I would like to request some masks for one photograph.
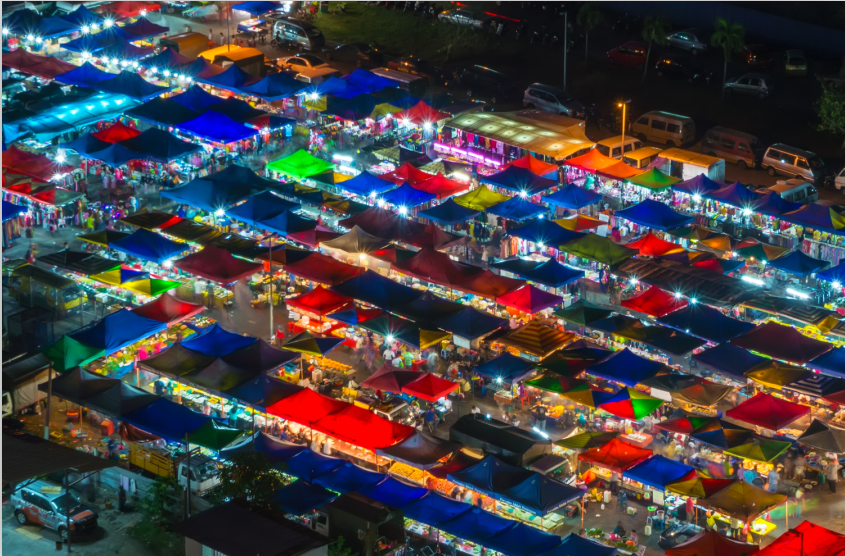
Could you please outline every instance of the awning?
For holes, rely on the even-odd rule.
[[[472,341],[485,336],[507,325],[507,320],[492,315],[488,313],[479,311],[471,307],[465,307],[458,312],[432,321],[432,324],[455,335]]]
[[[537,320],[533,320],[497,340],[502,343],[542,359],[559,349],[574,338],[575,334],[564,333],[541,324]]]
[[[662,400],[650,396],[632,388],[628,387],[622,389],[618,394],[600,403],[597,408],[623,419],[638,421],[656,410],[663,404]]]
[[[637,240],[623,244],[625,247],[638,250],[640,256],[658,257],[663,256],[668,254],[684,252],[685,250],[682,246],[659,238],[649,231],[646,235]]]
[[[446,202],[431,208],[419,212],[419,216],[439,223],[445,225],[452,225],[472,219],[478,216],[479,212],[465,207],[457,203],[452,199],[446,200]]]
[[[334,286],[333,291],[382,309],[391,310],[407,303],[421,296],[422,292],[397,283],[370,270],[366,270],[358,275]]]
[[[656,168],[653,168],[630,178],[626,180],[632,184],[649,189],[656,192],[664,190],[681,181],[680,178],[676,178],[672,176],[665,174]]]
[[[726,412],[727,416],[735,419],[775,431],[780,430],[810,412],[810,407],[777,398],[765,393],[758,394]]]
[[[707,498],[697,500],[700,505],[711,508],[726,516],[733,517],[745,523],[753,522],[756,517],[778,506],[787,500],[787,496],[770,492],[741,481],[735,481],[733,484],[719,491]]]
[[[417,431],[402,441],[392,446],[378,450],[376,453],[424,470],[436,465],[438,461],[460,450],[461,444],[447,441],[423,432]]]
[[[515,166],[528,169],[540,176],[548,178],[555,178],[558,172],[558,166],[555,164],[549,164],[534,157],[530,152],[522,157],[509,162],[499,169],[504,170],[511,166]]]
[[[515,166],[511,166],[500,172],[487,176],[479,176],[481,183],[491,185],[516,192],[520,195],[525,195],[532,196],[540,193],[558,185],[557,179],[549,179],[538,176],[531,170]]]
[[[583,234],[576,240],[560,245],[560,250],[565,252],[570,255],[580,257],[597,262],[602,264],[611,265],[617,264],[635,255],[635,251],[616,244],[609,238],[599,236],[596,234],[589,233]]]
[[[356,176],[346,181],[342,182],[341,189],[354,193],[360,196],[369,197],[382,194],[395,187],[395,185],[367,171],[364,171]]]
[[[225,144],[235,142],[255,136],[259,131],[243,125],[222,114],[211,111],[207,111],[195,119],[177,125],[176,130],[210,141]]]
[[[311,281],[332,286],[337,286],[367,272],[363,268],[346,264],[328,256],[315,252],[307,257],[285,265],[286,272]],[[359,299],[348,294],[347,297]]]
[[[829,262],[810,257],[799,250],[797,250],[788,254],[769,261],[769,266],[796,276],[803,277],[813,274],[828,266]]]
[[[589,190],[584,189],[575,185],[567,185],[558,191],[549,195],[542,197],[542,201],[549,204],[575,210],[600,202],[602,199],[602,195]]]
[[[694,223],[694,218],[677,213],[670,208],[665,204],[650,199],[646,199],[638,204],[623,210],[617,211],[616,215],[646,227],[652,228],[665,231]]]
[[[492,206],[487,209],[488,213],[504,218],[515,221],[523,221],[543,214],[547,212],[547,208],[517,196],[505,201]]]
[[[541,290],[529,284],[519,289],[496,298],[496,302],[524,313],[533,314],[548,308],[563,304],[563,299],[559,296]]]
[[[621,383],[631,387],[635,386],[642,380],[653,376],[665,367],[662,363],[638,356],[626,348],[613,353],[604,359],[586,369],[586,373],[608,380]]]
[[[579,460],[585,461],[620,472],[623,472],[638,463],[652,456],[652,451],[647,449],[637,447],[615,438],[606,444],[600,447],[589,449],[578,456]]]
[[[802,435],[796,440],[801,444],[825,452],[830,452],[840,454],[845,453],[845,430],[831,427],[819,420],[814,418],[812,423]]]
[[[769,321],[732,340],[731,344],[775,358],[798,364],[804,364],[816,358],[833,349],[835,345],[805,336],[792,327]]]
[[[369,388],[401,395],[403,386],[407,384],[415,381],[421,376],[421,372],[410,370],[405,370],[395,367],[389,362],[385,362],[378,370],[361,383],[361,388]]]
[[[267,169],[285,174],[299,180],[334,169],[334,164],[315,157],[303,149],[301,149],[290,155],[267,164]]]
[[[654,286],[650,286],[647,290],[633,297],[628,298],[621,301],[621,305],[626,308],[655,317],[662,317],[671,313],[688,305],[688,301],[673,296]]]
[[[324,488],[312,484],[302,479],[296,481],[285,486],[276,491],[273,496],[273,503],[278,506],[281,510],[287,514],[298,516],[311,513],[316,509],[334,500],[338,495]]]
[[[454,202],[469,209],[477,211],[483,211],[495,205],[511,199],[511,197],[495,192],[483,185],[468,192],[453,198]]]
[[[664,326],[719,344],[736,337],[754,328],[753,323],[741,321],[727,316],[722,312],[702,304],[694,304],[686,307],[673,313],[660,317],[657,322]]]
[[[845,535],[804,520],[798,527],[787,531],[758,553],[758,556],[835,556],[845,552]]]
[[[567,160],[563,163],[567,166],[580,169],[589,172],[594,172],[613,165],[617,163],[618,161],[601,153],[598,149],[592,149],[584,154]]]
[[[666,490],[667,485],[695,473],[695,469],[689,466],[661,455],[656,455],[631,467],[624,472],[624,476],[627,478],[659,490]]]
[[[126,309],[122,309],[114,313],[107,315],[93,326],[68,334],[71,339],[85,345],[102,351],[106,354],[110,354],[151,335],[166,329],[166,324],[137,315],[133,312]]]

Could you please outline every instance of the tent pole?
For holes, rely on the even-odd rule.
[[[187,517],[191,517],[191,467],[190,465],[191,461],[191,457],[190,446],[188,440],[188,433],[186,433],[185,438],[185,446],[187,454],[187,470],[186,477],[187,482],[186,493],[186,500],[187,498],[186,509]],[[177,477],[178,475],[178,465],[177,467]]]
[[[270,290],[269,294],[270,308],[270,336],[271,342],[275,337],[274,321],[273,302],[273,279],[272,256],[272,234],[268,242],[269,264],[269,270],[268,272],[270,280]]]
[[[51,409],[52,387],[53,367],[51,359],[48,369],[48,387],[47,391],[46,414],[45,424],[44,431],[44,439],[49,441],[50,425]]]
[[[72,552],[71,551],[71,541],[70,518],[69,506],[70,504],[70,484],[69,479],[68,470],[66,467],[64,475],[65,503],[65,515],[66,521],[65,523],[67,535],[67,545],[68,553]]]
[[[788,502],[788,497],[785,503],[785,524],[788,531],[789,528],[788,519],[789,515]]]
[[[256,434],[255,425],[255,406],[253,405],[249,407],[251,407],[252,419],[252,441],[253,449],[254,451],[255,443],[255,432]]]
[[[584,527],[584,521],[585,505],[586,495],[582,495],[581,516],[581,528],[583,531]]]

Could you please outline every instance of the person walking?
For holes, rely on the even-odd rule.
[[[430,433],[433,433],[435,428],[435,414],[432,408],[431,409],[430,405],[426,412],[424,417],[424,421]]]
[[[827,468],[827,480],[831,492],[836,493],[837,491],[837,483],[839,479],[840,472],[841,466],[837,459],[833,458],[831,462]]]
[[[617,498],[617,502],[620,508],[623,513],[627,513],[628,503],[627,495],[624,489],[620,490]]]

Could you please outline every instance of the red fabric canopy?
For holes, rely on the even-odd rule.
[[[687,306],[688,302],[682,299],[676,298],[660,289],[655,286],[651,286],[648,290],[634,297],[621,301],[622,306],[651,316],[660,317]]]
[[[684,248],[679,245],[673,243],[662,239],[650,232],[638,240],[626,244],[623,246],[630,248],[639,250],[639,255],[653,257],[658,257],[669,254],[683,252]]]
[[[798,364],[804,364],[820,356],[833,348],[834,344],[824,342],[805,336],[792,327],[769,321],[730,341],[733,345],[761,353],[770,357]]]
[[[180,300],[166,292],[153,301],[132,310],[134,314],[139,315],[160,322],[165,322],[169,326],[196,315],[203,311],[206,308],[202,305],[190,303]]]
[[[308,230],[300,232],[289,233],[286,237],[286,239],[302,244],[315,249],[319,246],[319,243],[333,240],[341,236],[342,234],[323,229],[321,226],[317,226],[317,228],[313,230]]]
[[[425,373],[415,381],[408,384],[402,388],[402,393],[423,399],[430,402],[435,402],[458,388],[459,384],[452,381],[440,378],[430,373]]]
[[[3,152],[2,157],[2,168],[7,170],[10,173],[24,175],[41,181],[47,183],[52,179],[55,174],[64,174],[72,171],[71,167],[60,165],[51,160],[44,154],[34,154],[24,151],[13,145]]]
[[[141,131],[126,125],[119,121],[111,126],[100,131],[90,134],[93,136],[103,141],[110,143],[117,143],[137,136],[141,134]],[[119,2],[115,4],[124,4],[124,2]]]
[[[408,244],[423,248],[427,247],[439,250],[445,248],[450,245],[467,240],[467,236],[461,236],[450,233],[433,224],[428,224],[423,231],[407,234],[398,239]]]
[[[742,542],[726,537],[715,531],[705,530],[688,540],[664,551],[667,556],[745,556],[759,551],[759,546]]]
[[[456,289],[491,299],[495,299],[525,285],[524,281],[498,275],[489,270],[483,272],[460,284]]]
[[[618,163],[616,159],[607,156],[603,154],[597,149],[592,149],[585,154],[565,161],[565,165],[572,167],[581,169],[590,172],[603,169]]]
[[[533,314],[542,310],[562,303],[564,298],[544,291],[530,284],[521,288],[496,298],[497,303],[513,308],[525,313]]]
[[[443,174],[439,173],[434,176],[421,182],[411,184],[413,188],[438,196],[440,198],[448,197],[469,189],[471,183],[467,182],[460,182],[446,178]]]
[[[61,61],[51,56],[41,56],[28,52],[23,48],[19,48],[11,52],[4,52],[2,61],[3,65],[31,75],[33,75],[47,79],[54,79],[56,76],[77,68],[75,65]]]
[[[434,109],[423,100],[413,106],[393,116],[400,121],[407,120],[415,125],[423,125],[427,123],[432,124],[451,117],[449,113],[444,113]]]
[[[609,468],[618,472],[622,472],[636,464],[652,456],[652,450],[637,447],[615,438],[601,447],[590,449],[579,455],[579,459],[585,461],[601,466]]]
[[[413,433],[415,429],[406,425],[379,417],[369,410],[356,406],[347,404],[346,408],[339,412],[326,416],[314,424],[313,428],[333,437],[370,450],[374,450],[389,447]]]
[[[482,272],[479,268],[453,261],[447,254],[429,249],[423,249],[415,255],[403,261],[391,264],[392,269],[404,274],[410,275],[425,281],[450,287],[456,286],[463,283]]]
[[[394,183],[400,185],[406,182],[413,186],[432,178],[432,174],[427,173],[420,170],[408,162],[407,162],[392,172],[377,176],[380,178]]]
[[[532,172],[540,176],[544,176],[552,172],[557,172],[559,166],[547,163],[538,159],[529,153],[521,158],[515,160],[499,168],[500,172],[511,166],[528,169]]]
[[[797,527],[784,533],[771,544],[759,552],[759,556],[840,556],[845,554],[845,535],[833,531],[805,520]],[[685,553],[677,556],[687,556]]]
[[[113,2],[108,4],[104,11],[109,11],[123,18],[130,18],[140,15],[142,11],[148,13],[153,11],[160,10],[159,4],[141,1],[123,1],[119,2]]]
[[[401,394],[404,386],[419,379],[422,373],[416,371],[411,371],[403,370],[393,366],[388,362],[383,365],[371,376],[361,383],[361,387],[368,388],[390,392],[396,394]]]
[[[332,312],[338,309],[352,299],[327,289],[319,285],[311,291],[286,301],[287,306],[297,308],[314,315],[322,316]]]
[[[758,394],[725,413],[729,417],[775,431],[780,430],[811,411],[809,407],[777,398],[765,393]]]
[[[301,391],[279,401],[267,408],[267,413],[307,426],[311,426],[316,422],[330,414],[339,412],[348,407],[348,403],[318,393],[306,388]]]
[[[262,264],[249,262],[245,260],[233,257],[227,250],[212,245],[208,245],[198,252],[177,260],[173,266],[192,275],[204,277],[209,280],[223,284],[229,284],[247,276],[254,274],[262,270]]]
[[[333,286],[341,283],[364,272],[365,269],[343,263],[320,253],[314,253],[301,260],[284,266],[287,272],[296,276],[321,284]]]

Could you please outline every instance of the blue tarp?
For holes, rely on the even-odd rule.
[[[377,195],[396,187],[393,183],[382,179],[367,171],[363,171],[358,175],[339,184],[340,188],[365,197],[371,196],[374,192]]]
[[[714,200],[740,208],[747,208],[752,209],[759,202],[760,196],[757,192],[750,189],[739,182],[735,183],[718,190],[705,193],[702,197]]]
[[[277,10],[281,8],[281,3],[279,2],[259,0],[251,0],[253,1],[248,1],[232,6],[232,9],[249,13],[254,16],[259,16],[266,13]]]
[[[19,205],[3,200],[2,203],[2,221],[5,222],[9,220],[27,212],[28,208],[24,206]]]
[[[161,196],[182,203],[205,210],[213,212],[220,209],[224,209],[229,206],[238,203],[255,191],[235,184],[210,181],[205,178],[198,178],[183,186],[161,192]]]
[[[361,494],[384,504],[397,508],[401,508],[419,499],[428,493],[428,489],[423,487],[413,486],[388,476],[385,480],[378,484],[356,491]]]
[[[374,98],[366,94],[361,94],[348,99],[339,97],[332,95],[327,96],[327,108],[321,112],[325,115],[333,115],[348,121],[358,121],[366,119],[372,114],[377,102]]]
[[[487,335],[507,325],[508,321],[485,312],[479,311],[472,307],[466,307],[457,313],[434,320],[432,323],[439,328],[455,335],[472,341]]]
[[[744,374],[753,367],[767,361],[768,359],[755,355],[747,350],[735,346],[729,343],[725,343],[713,348],[694,355],[691,358],[696,362],[720,373],[727,374],[739,379],[744,384],[747,380]]]
[[[189,246],[185,243],[175,242],[149,230],[139,229],[128,236],[110,244],[109,248],[122,252],[134,257],[162,264],[166,260],[188,250]]]
[[[586,373],[612,381],[619,382],[631,387],[636,386],[640,381],[653,376],[664,367],[662,363],[638,356],[626,348],[613,353],[599,362],[586,369]]]
[[[489,184],[513,191],[521,194],[534,195],[551,188],[557,185],[557,180],[547,179],[534,174],[531,170],[514,166],[510,166],[505,170],[489,176],[479,176],[481,184]]]
[[[640,225],[664,231],[666,231],[693,223],[695,218],[683,215],[676,212],[666,205],[651,199],[646,199],[638,204],[628,208],[616,212],[616,216],[627,219]]]
[[[189,89],[184,92],[168,98],[169,99],[199,113],[203,112],[205,108],[225,101],[225,99],[214,95],[206,91],[198,85],[192,85]]]
[[[113,143],[107,147],[91,154],[88,158],[99,160],[106,165],[114,167],[118,167],[127,163],[133,160],[139,160],[147,158],[143,155],[126,147],[119,143]]]
[[[660,324],[705,340],[718,344],[728,341],[756,327],[753,323],[740,321],[727,316],[718,310],[702,304],[694,304],[656,319]]]
[[[363,90],[367,93],[375,93],[387,88],[398,88],[400,83],[375,74],[369,71],[361,69],[357,69],[342,78],[353,86]]]
[[[601,201],[602,195],[592,191],[584,189],[575,185],[567,185],[567,186],[552,194],[542,197],[542,201],[553,205],[576,210]]]
[[[451,225],[466,221],[474,218],[481,213],[458,204],[451,198],[445,202],[436,206],[419,212],[419,216],[445,225]]]
[[[307,514],[333,500],[339,496],[322,487],[310,484],[305,481],[300,479],[281,488],[274,495],[274,502],[283,512],[297,516]]]
[[[501,378],[501,382],[512,383],[516,382],[531,372],[533,368],[533,364],[526,360],[506,352],[478,366],[475,370],[478,374],[488,377],[497,381]]]
[[[123,31],[130,33],[135,36],[137,40],[169,33],[169,27],[158,25],[151,22],[145,17],[140,17],[135,22],[123,27]]]
[[[202,146],[184,141],[176,137],[167,131],[156,128],[150,128],[137,136],[121,142],[120,144],[130,149],[143,154],[145,159],[166,163],[203,149]]]
[[[581,537],[574,533],[571,533],[562,539],[561,544],[536,556],[615,556],[618,552],[616,548],[591,540]]]
[[[406,182],[399,187],[386,193],[381,197],[384,201],[398,207],[412,208],[429,202],[437,197],[437,195],[416,189]],[[390,187],[394,187],[393,183],[378,179]],[[345,187],[348,182],[344,182],[341,187]]]
[[[102,17],[92,12],[83,5],[79,5],[77,9],[61,17],[61,19],[80,27],[87,25],[98,24],[102,21]]]
[[[207,423],[211,418],[172,401],[162,398],[144,408],[124,416],[124,420],[143,430],[171,441],[185,442],[186,436]]]
[[[811,361],[805,364],[807,367],[824,373],[839,377],[845,378],[845,347],[837,347]]]
[[[101,59],[105,58],[126,61],[137,61],[154,53],[153,49],[140,47],[128,42],[119,42],[108,47],[100,51],[97,55]]]
[[[535,472],[533,476],[514,486],[500,491],[496,493],[496,498],[508,504],[538,516],[542,517],[560,508],[570,502],[583,496],[582,490],[544,476]]]
[[[251,85],[245,86],[240,89],[242,93],[259,97],[269,102],[277,101],[295,95],[308,85],[297,80],[287,73],[276,73],[268,75],[259,81]]]
[[[536,204],[517,196],[487,208],[487,212],[501,217],[516,221],[526,220],[540,215],[548,211],[545,207]]]
[[[700,174],[690,179],[672,185],[671,189],[687,194],[691,196],[697,195],[702,196],[710,192],[714,192],[725,187],[725,184],[717,182],[711,179],[704,174]]]
[[[840,235],[845,235],[845,229],[836,228],[832,220],[830,207],[816,203],[811,203],[799,209],[784,215],[783,220],[794,223],[817,230]]]
[[[255,223],[257,227],[286,236],[287,234],[301,232],[316,229],[317,221],[299,216],[289,209],[275,216]]]
[[[263,192],[249,198],[245,203],[236,206],[227,210],[226,213],[230,218],[243,222],[250,225],[256,225],[260,221],[272,218],[288,210],[298,210],[302,205],[284,199],[270,192]]]
[[[56,81],[67,84],[90,88],[95,88],[97,83],[114,78],[116,74],[106,72],[87,62],[72,70],[56,76]]]
[[[494,456],[487,456],[480,462],[457,472],[448,474],[447,479],[456,484],[491,497],[498,498],[497,494],[522,483],[536,475],[536,472],[503,462]]]
[[[796,250],[786,255],[773,260],[769,261],[768,266],[772,267],[796,276],[803,277],[815,273],[828,266],[828,262],[810,257],[799,250]]]
[[[573,269],[565,266],[554,259],[549,260],[536,266],[529,270],[520,273],[521,276],[533,282],[538,283],[553,288],[558,288],[584,277],[584,271]]]
[[[236,333],[227,331],[220,326],[218,322],[209,327],[201,336],[182,342],[182,347],[210,356],[220,357],[228,355],[235,351],[246,347],[258,341],[256,338],[244,336]]]
[[[192,120],[178,125],[177,130],[214,142],[226,144],[249,138],[256,135],[258,131],[234,121],[225,115],[209,111]]]
[[[517,522],[494,514],[474,506],[470,511],[464,513],[455,518],[440,524],[439,529],[457,537],[481,544],[498,533],[515,526]]]
[[[59,37],[71,34],[79,28],[79,25],[72,23],[61,17],[43,17],[33,34],[45,40]]]
[[[423,292],[400,284],[388,278],[382,276],[371,270],[367,270],[363,273],[331,288],[335,292],[386,310],[400,307],[421,296]]]
[[[114,313],[108,315],[99,321],[95,325],[85,329],[68,334],[70,338],[88,346],[104,350],[108,355],[151,335],[166,329],[166,323],[152,320],[138,315],[126,309],[122,309]]]
[[[793,203],[785,200],[776,192],[770,192],[760,196],[759,201],[753,206],[753,211],[771,216],[778,216],[800,209],[801,205],[797,203]]]
[[[36,32],[42,18],[35,10],[29,9],[20,9],[9,14],[8,17],[4,18],[2,23],[4,28],[8,29],[10,33],[24,35]]]
[[[539,553],[550,549],[560,544],[560,537],[552,533],[545,532],[533,526],[519,521],[516,526],[506,529],[484,542],[485,548],[494,550],[508,556],[535,556]]]
[[[308,99],[315,101],[318,97],[331,94],[343,98],[350,98],[359,94],[364,94],[365,91],[353,86],[346,80],[333,76],[319,84],[309,86],[301,92],[306,94]]]
[[[818,273],[817,277],[818,279],[841,285],[845,284],[845,260],[838,265],[825,270]]]
[[[166,46],[160,53],[142,60],[139,65],[146,68],[154,68],[158,71],[180,69],[184,66],[190,65],[195,60],[181,54],[174,49]]]
[[[582,238],[584,234],[566,229],[553,221],[546,219],[538,219],[532,221],[526,225],[516,229],[509,229],[507,232],[508,235],[536,243],[556,247],[575,240]]]
[[[258,118],[267,114],[267,113],[261,110],[254,108],[248,103],[242,100],[230,97],[221,103],[217,103],[209,107],[208,110],[222,114],[239,123],[245,123],[250,120]]]
[[[231,456],[238,453],[255,451],[263,453],[269,462],[273,465],[287,461],[294,456],[307,449],[306,446],[283,441],[266,433],[260,431],[255,433],[255,441],[249,436],[237,444],[232,445],[224,449],[219,452],[220,457],[224,459],[231,459]]]
[[[171,89],[169,87],[159,86],[152,84],[143,79],[139,74],[129,71],[123,71],[112,79],[101,81],[97,84],[95,88],[105,91],[123,95],[138,100],[145,101],[158,96]]]
[[[374,486],[382,482],[386,479],[386,475],[367,470],[349,462],[345,462],[342,466],[331,472],[320,476],[314,479],[314,484],[342,493],[347,493]]]
[[[287,461],[287,466],[285,473],[299,478],[306,481],[313,482],[316,477],[329,473],[341,467],[345,462],[345,460],[327,456],[314,452],[310,449],[306,449]]]
[[[242,87],[254,84],[260,80],[260,79],[248,73],[238,66],[233,64],[220,74],[209,77],[199,78],[195,80],[212,85],[216,87],[229,90],[238,93]]]
[[[192,110],[175,101],[170,98],[155,98],[143,104],[125,112],[126,116],[142,120],[153,124],[167,127],[171,126],[175,126],[194,119],[200,116],[200,112]]]
[[[108,47],[121,42],[130,42],[138,39],[138,37],[124,31],[119,26],[113,26],[94,34],[87,34],[63,44],[60,46],[64,49],[79,53],[87,52],[91,54],[94,54]]]
[[[434,491],[402,508],[405,517],[438,528],[440,524],[458,517],[468,512],[472,509],[471,505],[453,500]]]
[[[677,461],[667,458],[662,455],[655,455],[650,458],[637,464],[623,472],[623,476],[660,490],[665,490],[667,485],[677,481],[694,470],[694,468]]]
[[[71,150],[86,158],[97,158],[91,155],[108,147],[112,144],[98,139],[89,133],[81,136],[74,140],[67,143],[63,143],[56,146],[60,149]]]

